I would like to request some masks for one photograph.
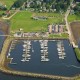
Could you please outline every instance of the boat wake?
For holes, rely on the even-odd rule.
[[[79,69],[80,67],[73,65],[65,65],[68,67],[73,67]]]

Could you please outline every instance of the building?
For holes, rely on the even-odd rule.
[[[53,32],[52,27],[52,25],[49,25],[48,28],[48,32],[51,33]]]
[[[52,25],[54,24],[48,26],[48,31],[50,34],[53,33],[60,34],[58,33],[63,33],[64,31],[64,26],[62,25]]]

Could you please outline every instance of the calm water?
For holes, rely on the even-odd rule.
[[[3,45],[3,44],[5,37],[0,36],[0,53]],[[5,34],[1,31],[0,30],[0,35],[1,35]]]
[[[0,80],[44,80],[46,79],[41,79],[29,78],[20,76],[16,76],[10,75],[0,72]],[[2,47],[5,37],[1,36],[0,37],[0,52],[2,48]],[[0,31],[0,35],[4,35],[4,32]]]
[[[65,50],[66,56],[63,60],[61,59],[59,59],[57,48],[57,45],[58,41],[48,41],[48,56],[50,60],[51,61],[45,62],[41,62],[41,55],[40,48],[41,50],[40,42],[38,41],[31,41],[31,48],[30,52],[31,58],[29,62],[21,62],[23,52],[23,48],[22,44],[23,46],[23,41],[19,41],[18,44],[17,42],[14,49],[12,49],[10,55],[11,53],[10,57],[13,58],[12,63],[18,63],[16,64],[9,64],[8,66],[13,69],[16,70],[21,71],[32,72],[36,73],[49,74],[55,75],[68,76],[72,76],[80,74],[80,64],[77,60],[75,56],[75,54],[72,47],[69,45],[69,41],[67,40],[63,40],[62,42]],[[32,48],[34,51],[35,52],[32,52]]]
[[[16,76],[10,75],[0,72],[0,80],[47,80],[45,79],[41,79],[35,78],[31,78],[19,76]],[[49,80],[49,79],[48,78],[48,80]]]

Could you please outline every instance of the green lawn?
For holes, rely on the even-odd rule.
[[[1,3],[7,6],[8,10],[16,0],[0,0],[0,4]]]
[[[47,30],[48,23],[49,24],[51,24],[54,23],[52,24],[57,23],[62,23],[62,18],[63,18],[60,14],[56,13],[35,13],[27,11],[22,11],[18,12],[13,18],[12,16],[11,23],[11,30],[16,31],[14,30],[19,30],[20,28],[24,28],[22,29],[26,32],[30,32],[43,31],[41,30],[45,31]],[[36,20],[32,19],[32,16],[45,16],[49,17],[47,20]],[[51,15],[54,17],[50,17]]]
[[[74,15],[69,15],[68,17],[68,21],[71,22],[78,20],[80,20],[80,16]]]
[[[79,48],[75,48],[75,52],[78,60],[80,61],[80,49]]]
[[[69,37],[68,34],[64,33],[60,34],[51,34],[50,33],[49,38],[68,38]]]

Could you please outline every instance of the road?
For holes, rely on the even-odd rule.
[[[20,10],[16,10],[14,14],[13,14],[9,17],[2,17],[2,19],[7,19],[7,20],[11,19],[14,15],[18,13]]]
[[[65,14],[65,18],[63,19],[65,19],[66,27],[68,31],[69,37],[70,42],[72,43],[74,47],[76,47],[75,42],[74,44],[72,32],[70,26],[68,22],[68,16],[71,10],[71,8],[70,8],[73,3],[74,0],[72,0],[69,7],[68,8]]]

